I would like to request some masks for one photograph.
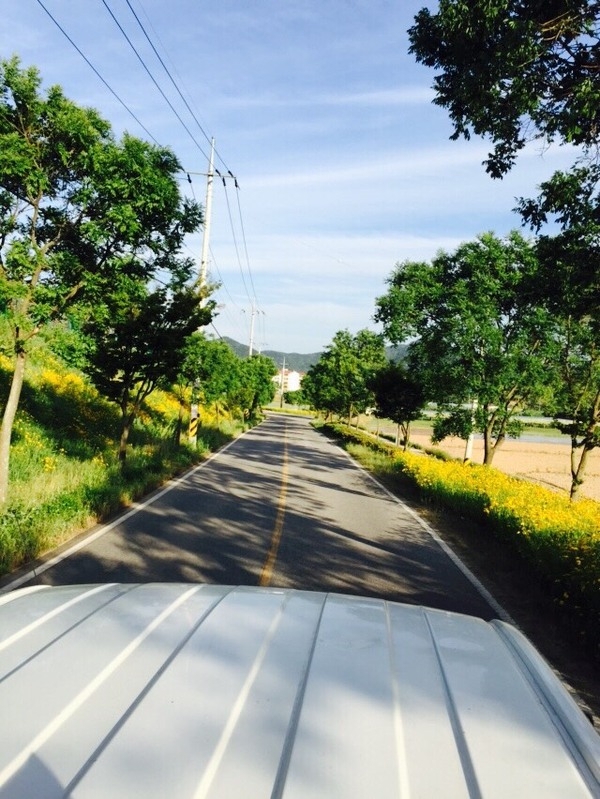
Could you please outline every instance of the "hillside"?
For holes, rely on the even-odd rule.
[[[280,369],[285,358],[285,365],[288,369],[300,372],[307,372],[311,366],[315,364],[321,356],[320,352],[306,354],[283,352],[271,350],[264,350],[262,354],[273,359]],[[222,338],[228,344],[238,357],[246,357],[248,353],[248,346],[227,337]],[[405,357],[407,345],[400,345],[395,347],[386,347],[386,356],[391,360],[401,360]]]
[[[295,353],[289,353],[272,350],[263,350],[262,354],[273,359],[280,369],[284,359],[286,368],[300,372],[306,372],[314,364],[318,361],[321,355],[320,352],[307,354]],[[228,337],[223,337],[223,339],[239,357],[246,357],[248,354],[248,345],[240,343]]]

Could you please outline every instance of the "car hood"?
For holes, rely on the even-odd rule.
[[[111,585],[40,587],[7,593],[0,601],[0,700],[3,722],[0,734],[0,798],[15,797],[123,797],[264,798],[467,797],[526,799],[600,796],[600,738],[533,646],[511,625],[374,599],[282,589],[173,584]]]

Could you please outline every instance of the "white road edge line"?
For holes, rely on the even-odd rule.
[[[134,503],[131,508],[112,521],[79,541],[59,554],[22,575],[0,587],[0,596],[13,590],[28,582],[69,557],[104,535],[132,516],[141,511],[187,480],[222,454],[249,432],[249,430],[244,432],[239,436],[214,453],[201,463],[193,467],[177,478],[171,480],[161,489],[140,503]]]
[[[395,495],[363,466],[359,463],[343,448],[339,448],[341,452],[391,499],[398,504],[419,523],[422,528],[428,533],[488,603],[501,620],[509,623],[518,628],[517,623],[480,581],[446,542],[440,536],[433,527],[408,505]]]

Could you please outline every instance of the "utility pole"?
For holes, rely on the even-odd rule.
[[[251,357],[253,353],[254,343],[254,322],[255,316],[257,312],[254,300],[252,304],[251,315],[250,337],[249,342],[249,357]]]
[[[206,304],[207,299],[204,295],[206,291],[208,266],[208,259],[210,236],[210,228],[212,208],[212,194],[214,171],[214,139],[212,137],[207,178],[204,227],[199,278],[198,283],[201,307]],[[192,392],[188,438],[191,444],[196,445],[199,420],[199,406],[198,397],[199,381],[195,380]]]
[[[214,157],[215,141],[212,137],[207,178],[204,229],[199,280],[199,286],[201,293],[205,290],[207,283],[208,261],[212,207],[213,186],[214,172]]]

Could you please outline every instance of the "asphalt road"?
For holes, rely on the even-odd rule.
[[[59,584],[113,582],[185,581],[229,584],[264,585],[333,591],[383,597],[491,618],[501,615],[470,578],[465,568],[442,547],[433,532],[413,511],[392,496],[334,444],[313,429],[306,419],[273,415],[205,463],[136,506],[109,525],[97,528],[54,557],[50,556],[27,584]]]

